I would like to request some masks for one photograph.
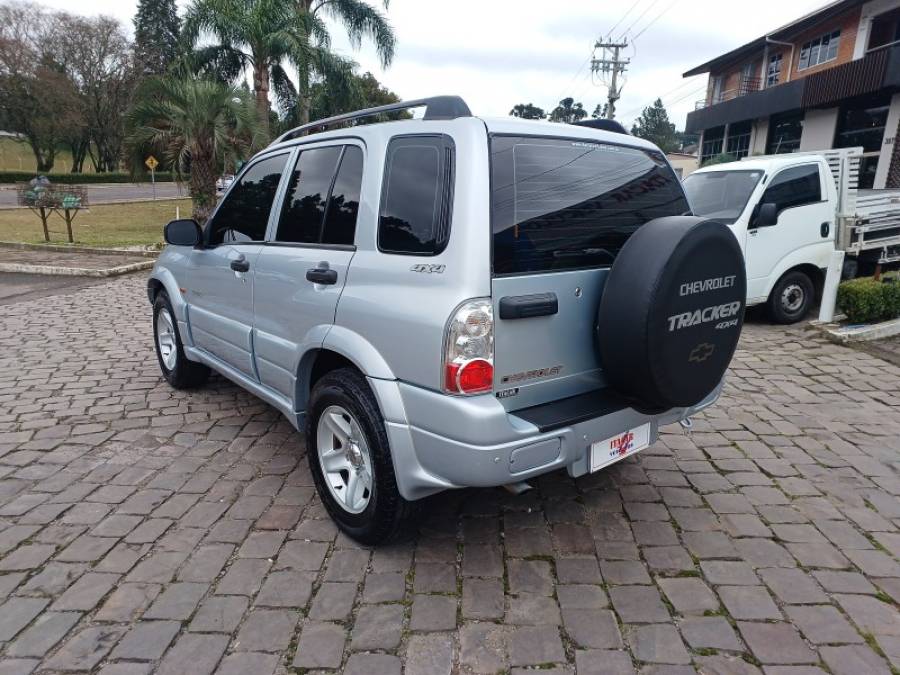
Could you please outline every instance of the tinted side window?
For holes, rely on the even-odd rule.
[[[363,155],[361,149],[355,146],[346,146],[332,190],[328,205],[322,242],[327,244],[350,245],[354,244],[355,230],[360,200],[363,165]]]
[[[264,240],[271,208],[287,158],[286,153],[262,160],[250,167],[233,187],[216,213],[210,227],[209,245],[228,243],[258,241]]]
[[[276,236],[276,241],[298,243],[318,243],[321,237],[322,227],[330,189],[342,148],[337,146],[302,151],[291,176],[291,181],[282,211]]]
[[[449,214],[451,199],[453,148],[451,139],[441,136],[395,137],[388,146],[379,222],[378,243],[380,249],[385,252],[418,255],[436,255],[444,249],[449,231]]]
[[[817,165],[810,165],[787,169],[776,175],[765,192],[761,203],[776,203],[778,214],[787,209],[818,202],[822,200],[819,169]]]

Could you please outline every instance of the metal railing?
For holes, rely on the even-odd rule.
[[[742,77],[737,87],[714,94],[708,95],[707,98],[696,102],[695,109],[698,110],[741,97],[762,89],[763,79],[756,77]]]

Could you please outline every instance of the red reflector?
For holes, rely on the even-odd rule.
[[[449,363],[446,365],[445,382],[445,388],[449,391],[455,393],[459,393],[459,389],[457,383],[457,376],[459,372],[460,365],[456,363]]]
[[[459,390],[463,393],[477,393],[491,390],[493,385],[493,368],[492,364],[485,360],[479,359],[470,362],[464,365],[458,375]]]

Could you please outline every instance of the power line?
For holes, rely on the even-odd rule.
[[[677,4],[678,0],[673,0],[665,9],[652,20],[639,32],[631,39],[635,41],[661,18],[673,8]]]
[[[557,101],[561,100],[563,96],[567,93],[566,90],[569,89],[576,80],[581,73],[585,66],[592,60],[593,54],[591,54],[585,60],[578,69],[567,85],[561,90],[560,94],[556,97]]]
[[[638,17],[623,33],[620,39],[623,39],[632,29],[636,25],[648,14],[650,10],[658,4],[661,0],[653,0]]]
[[[607,37],[611,37],[616,28],[623,23],[626,18],[632,13],[643,0],[635,0],[635,1],[620,19],[613,26],[607,33]]]
[[[686,80],[676,87],[662,94],[657,96],[657,98],[663,99],[686,87],[696,85],[698,76],[693,76],[695,77]],[[641,111],[647,105],[652,104],[652,101],[637,108],[633,108],[627,113],[622,116],[626,117]]]

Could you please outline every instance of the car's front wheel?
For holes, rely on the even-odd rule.
[[[784,275],[776,284],[770,296],[768,306],[768,312],[772,320],[780,324],[794,324],[804,319],[809,312],[815,299],[815,288],[811,279],[801,271],[792,271]]]
[[[208,378],[211,370],[203,364],[188,360],[184,353],[183,346],[174,312],[166,291],[160,291],[156,297],[153,307],[153,325],[155,349],[162,374],[168,383],[176,389],[185,389],[201,386]]]
[[[308,408],[306,439],[308,460],[319,495],[330,515],[341,529],[359,542],[370,545],[378,544],[397,537],[411,521],[413,507],[398,492],[389,443],[378,404],[363,376],[351,369],[340,369],[324,375],[314,386]]]

